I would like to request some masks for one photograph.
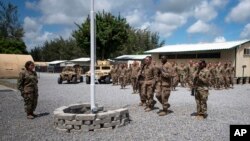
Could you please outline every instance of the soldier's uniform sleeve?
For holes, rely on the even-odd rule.
[[[203,75],[199,75],[199,77],[200,81],[201,81],[205,84],[209,84],[209,79],[207,79],[211,76],[210,75],[209,71],[205,71],[205,72],[201,74]]]
[[[34,72],[34,74],[36,78],[36,83],[38,83],[38,77],[36,72]]]
[[[19,75],[19,77],[17,81],[17,86],[18,90],[22,93],[24,92],[24,76],[25,78],[24,72],[20,72]]]
[[[162,77],[168,78],[172,76],[172,70],[170,66],[168,65],[163,65],[163,67],[161,73]]]

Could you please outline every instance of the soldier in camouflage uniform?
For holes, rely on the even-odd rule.
[[[21,94],[24,99],[24,105],[25,111],[27,114],[27,118],[29,119],[33,119],[37,116],[34,112],[37,106],[38,94],[38,87],[37,85],[38,81],[36,72],[34,71],[34,67],[35,67],[33,62],[31,61],[29,61],[25,63],[25,70],[24,70],[20,72],[17,84],[18,89],[20,90]]]
[[[182,62],[179,68],[178,69],[178,74],[179,72],[178,76],[179,74],[180,83],[182,87],[185,87],[185,81],[186,77],[185,79],[186,76],[185,67],[183,63]]]
[[[111,70],[110,72],[112,81],[112,84],[115,85],[116,83],[116,72],[117,70],[115,65],[114,65]]]
[[[145,79],[142,87],[143,91],[143,95],[144,93],[147,99],[146,105],[145,112],[149,112],[149,111],[153,110],[154,106],[156,103],[156,101],[154,99],[154,90],[156,82],[155,80],[156,76],[155,70],[153,65],[152,62],[151,64],[152,60],[151,56],[149,56],[145,58],[145,64],[146,64],[143,70],[145,75]]]
[[[127,78],[126,80],[127,71],[126,64],[122,64],[120,70],[119,81],[121,85],[121,89],[124,89],[126,86],[126,82]]]
[[[195,72],[194,79],[195,79],[194,86],[196,87],[196,91],[195,98],[197,106],[197,118],[199,119],[203,119],[207,117],[207,103],[209,92],[209,88],[208,90],[209,84],[209,80],[210,74],[208,70],[206,68],[206,62],[203,60],[202,59],[199,63],[199,67],[197,71]]]
[[[119,64],[117,65],[116,76],[116,84],[119,85],[120,83],[119,77],[121,73],[121,68],[123,64]]]
[[[156,93],[156,97],[158,100],[162,105],[163,109],[158,112],[158,115],[161,116],[167,115],[168,111],[169,106],[170,108],[170,103],[169,105],[168,100],[170,95],[171,87],[171,80],[173,72],[172,71],[172,66],[171,64],[167,62],[167,60],[166,56],[162,56],[161,59],[162,65],[160,69],[161,85],[160,89],[161,88],[159,93]]]
[[[138,88],[137,84],[136,86],[137,80],[137,76],[140,69],[140,68],[137,63],[138,62],[134,61],[131,68],[131,76],[130,80],[131,78],[131,83],[133,90],[133,94],[135,94],[137,92]]]
[[[129,67],[127,67],[126,72],[126,82],[127,84],[131,84],[131,74],[132,70],[131,66],[133,65],[129,64]],[[127,66],[127,64],[125,65]]]
[[[193,86],[193,78],[194,80],[193,75],[196,70],[196,66],[195,68],[194,63],[191,59],[189,62],[188,68],[187,71],[188,69],[187,74],[187,82],[191,90],[192,90]]]
[[[145,64],[143,63],[145,62],[141,63],[141,66],[138,72],[137,77],[136,84],[138,88],[140,99],[141,103],[140,101],[139,106],[146,106],[146,98],[147,100],[145,93],[143,93],[143,86],[145,79],[145,75],[144,70]]]
[[[172,72],[172,88],[171,86],[172,90],[175,90],[178,85],[179,81],[178,70],[178,66],[176,62],[173,62],[172,65],[172,69],[173,67]]]
[[[154,62],[154,67],[155,71],[154,69],[156,75],[155,82],[156,80],[155,89],[156,96],[159,95],[161,95],[161,68],[160,70],[161,66],[162,65],[156,65]]]
[[[229,87],[231,84],[233,89],[234,85],[234,79],[235,73],[235,69],[231,64],[231,62],[228,62],[228,66],[230,74],[229,78],[230,84],[229,82]]]
[[[229,64],[225,63],[223,68],[224,72],[223,76],[224,80],[224,85],[225,89],[228,89],[230,84],[229,85],[230,81],[229,83],[230,72],[230,68],[229,70],[228,65]]]

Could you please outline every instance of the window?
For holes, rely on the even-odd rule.
[[[196,58],[196,54],[177,54],[177,59],[191,59]]]
[[[199,53],[201,54],[197,54],[197,58],[220,58],[220,53]]]
[[[110,70],[110,67],[102,67],[102,70]]]
[[[176,55],[174,54],[160,54],[159,57],[160,60],[162,56],[164,55],[168,58],[166,59],[175,59]]]
[[[250,49],[245,48],[244,51],[244,55],[250,55]]]

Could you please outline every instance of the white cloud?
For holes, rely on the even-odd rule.
[[[128,23],[133,26],[138,27],[140,27],[145,20],[144,14],[137,9],[131,12],[125,17]]]
[[[167,37],[171,35],[173,31],[180,27],[187,22],[187,21],[186,17],[179,14],[171,13],[164,13],[157,11],[154,17],[155,17],[154,20],[151,25],[151,30],[158,32],[165,37]]]
[[[187,30],[188,33],[209,33],[211,31],[212,27],[208,24],[200,20],[197,21],[197,22],[190,26]]]
[[[208,24],[213,22],[213,21],[217,16],[217,10],[227,4],[228,0],[158,0],[120,0],[122,1],[114,0],[95,0],[95,11],[100,12],[104,11],[109,12],[116,16],[119,14],[127,19],[128,23],[134,27],[142,29],[148,28],[152,31],[157,32],[164,38],[169,37],[173,32],[187,23],[190,18],[194,18],[198,21],[188,29],[188,33],[202,33],[206,34],[211,32],[213,30],[213,26]],[[38,29],[34,29],[33,32],[25,30],[26,34],[26,39],[30,39],[27,37],[38,37],[33,41],[43,40],[47,38],[52,39],[56,36],[62,36],[66,38],[70,36],[72,30],[77,27],[74,24],[75,22],[79,24],[83,22],[90,13],[90,0],[38,0],[40,1],[25,2],[26,8],[40,12],[41,16],[40,17],[36,17],[35,21]],[[55,26],[56,25],[63,27],[60,32],[55,33],[45,32],[45,27],[51,26],[51,25]],[[32,28],[24,28],[30,30]],[[26,20],[26,26],[28,24]]]
[[[229,0],[212,0],[211,3],[213,6],[218,7],[223,7],[227,4]]]
[[[206,21],[210,21],[214,19],[217,15],[217,13],[213,6],[206,1],[203,1],[200,5],[195,8],[194,12],[194,16],[199,20]]]
[[[200,0],[160,0],[156,8],[158,10],[162,12],[169,12],[182,14],[180,13],[186,13],[186,12],[191,10],[196,6],[199,4]]]
[[[250,37],[250,23],[249,23],[246,25],[245,26],[243,30],[240,35],[241,38],[249,39]]]
[[[250,20],[250,11],[249,13],[250,7],[250,0],[240,0],[239,4],[231,10],[229,14],[226,18],[226,21],[229,22],[245,22],[249,20]]]
[[[37,20],[33,18],[27,17],[24,18],[24,23],[23,27],[25,32],[24,36],[24,40],[26,44],[28,50],[29,50],[38,45],[44,44],[43,43],[47,40],[48,40],[52,39],[56,37],[56,35],[50,32],[42,32],[42,30],[43,26],[37,22]]]
[[[226,42],[226,41],[225,37],[221,36],[219,36],[215,38],[214,41],[215,42]]]

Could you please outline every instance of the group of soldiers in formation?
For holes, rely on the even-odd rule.
[[[197,107],[197,112],[196,117],[199,119],[203,119],[207,117],[207,103],[208,91],[213,88],[216,89],[224,89],[233,88],[234,82],[233,82],[235,70],[231,63],[232,62],[225,62],[222,64],[221,62],[215,63],[207,63],[203,60],[194,63],[191,59],[186,66],[183,62],[179,65],[175,62],[168,62],[166,56],[161,56],[161,64],[159,65],[154,61],[153,61],[151,56],[147,56],[140,65],[135,61],[128,66],[127,64],[117,64],[112,68],[111,73],[112,81],[113,85],[121,85],[121,89],[125,89],[126,85],[131,84],[133,89],[133,93],[139,93],[140,99],[139,106],[145,106],[145,113],[153,110],[156,103],[154,99],[154,93],[159,102],[162,104],[162,109],[156,113],[160,116],[167,115],[170,105],[168,101],[171,91],[176,89],[179,83],[182,87],[186,87],[190,88],[191,95],[195,96]]]

